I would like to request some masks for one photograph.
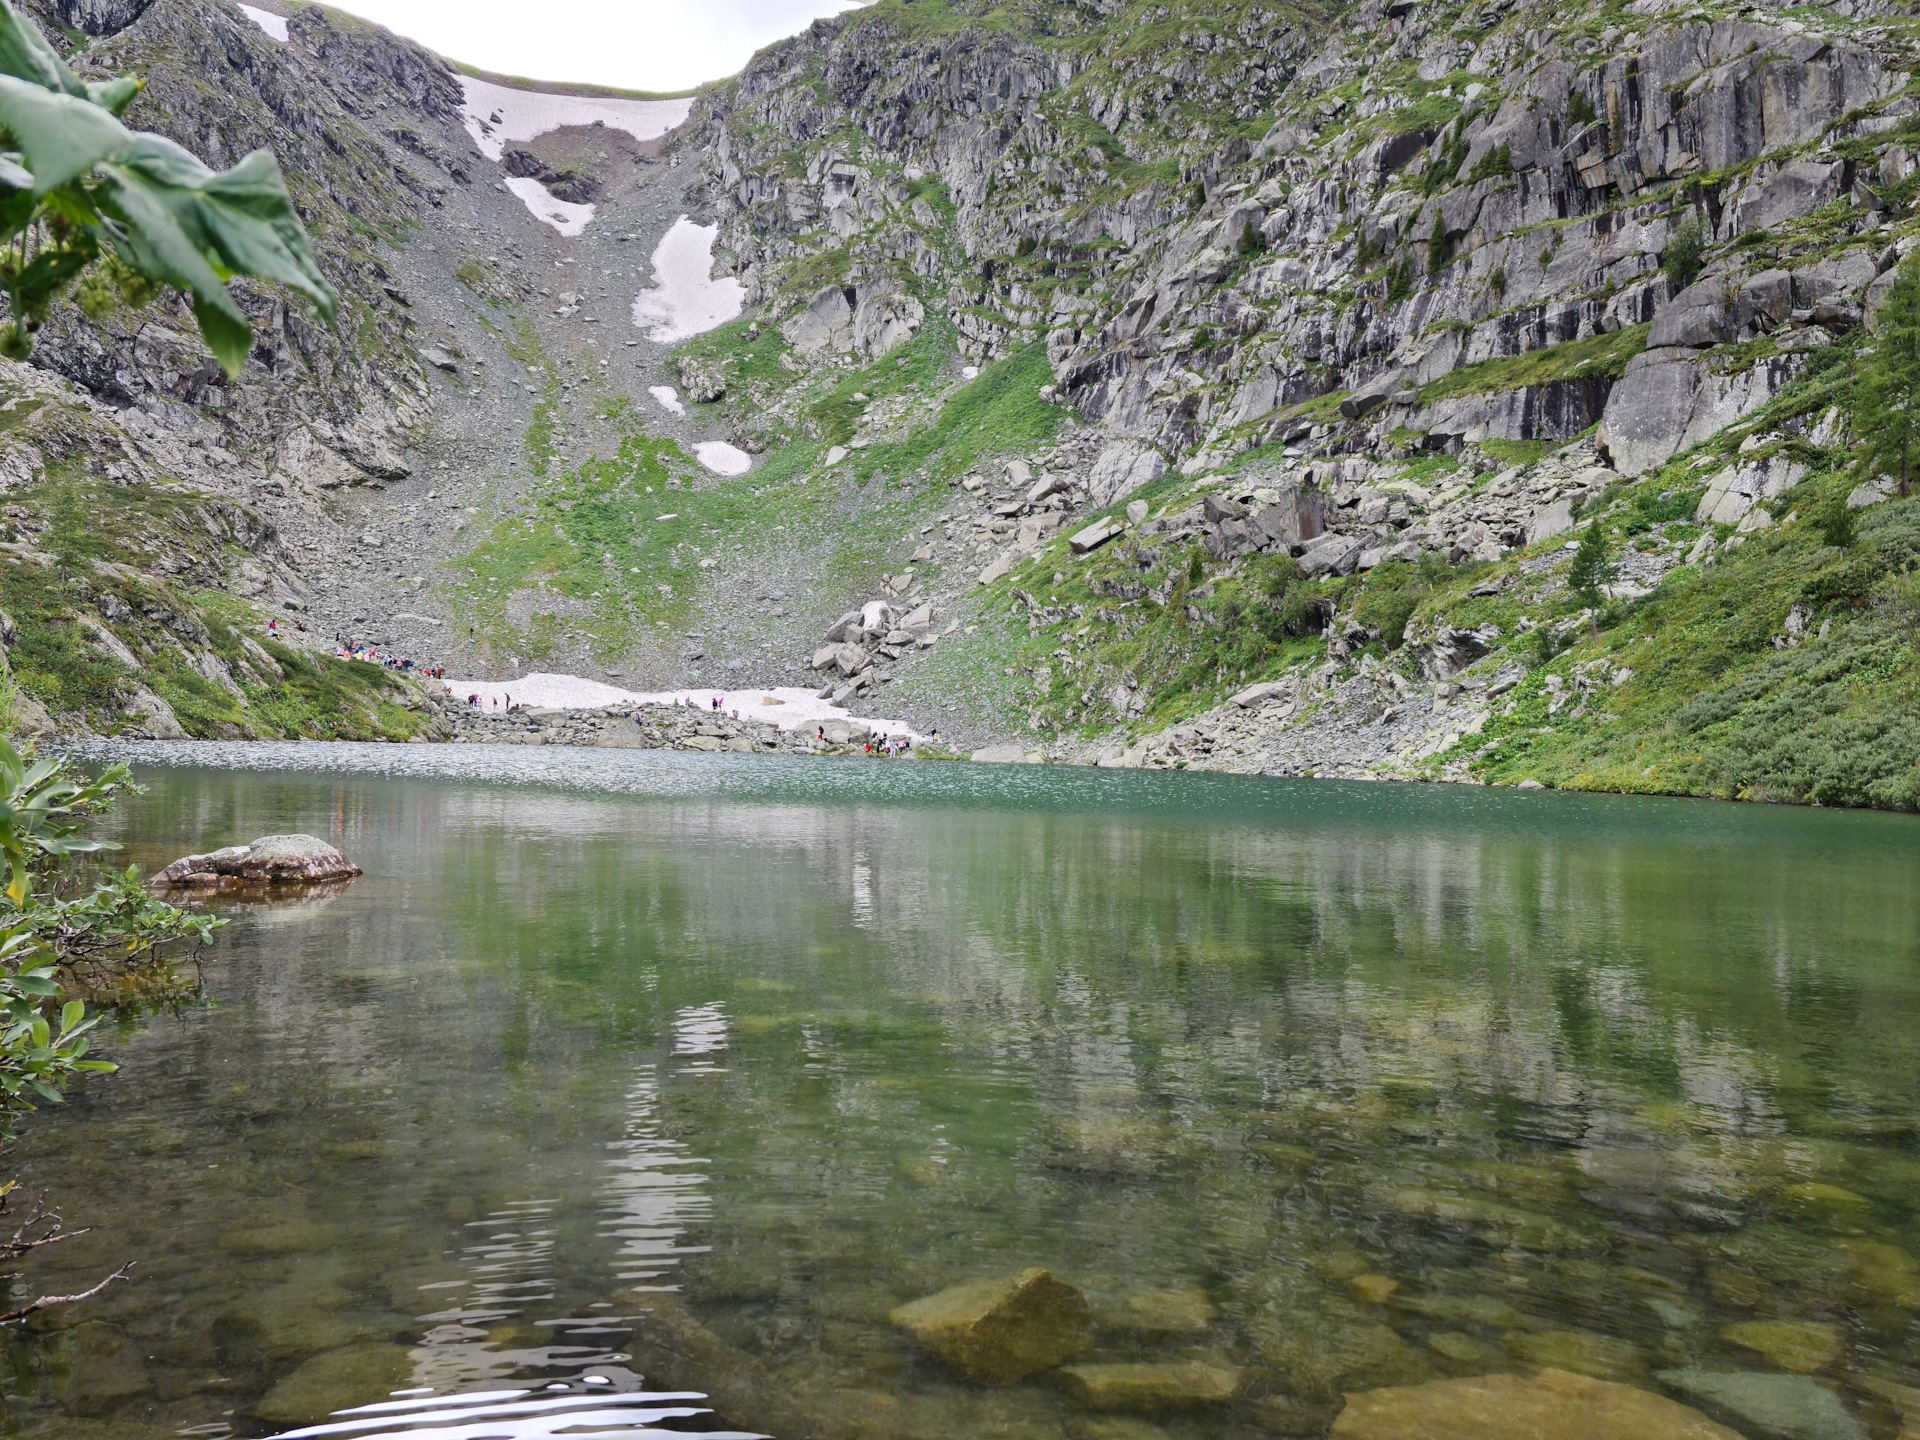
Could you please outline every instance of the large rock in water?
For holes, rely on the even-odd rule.
[[[206,854],[185,856],[169,865],[154,878],[157,884],[173,886],[226,887],[245,884],[314,883],[350,878],[363,872],[335,847],[309,834],[263,836],[249,845],[228,847]]]
[[[1008,1384],[1028,1374],[1057,1367],[1085,1345],[1093,1322],[1089,1305],[1079,1290],[1058,1280],[1043,1268],[1032,1268],[1012,1277],[964,1284],[894,1309],[889,1318],[935,1356],[979,1385]]]
[[[1687,1406],[1631,1386],[1548,1369],[1530,1379],[1507,1373],[1373,1390],[1349,1396],[1330,1433],[1334,1440],[1547,1440],[1740,1440],[1736,1433]]]

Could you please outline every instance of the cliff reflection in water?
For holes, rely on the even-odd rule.
[[[1548,1365],[1656,1388],[1675,1370],[1790,1373],[1804,1354],[1861,1416],[1915,1374],[1920,979],[1915,827],[1886,817],[1167,777],[976,773],[985,768],[633,762],[605,786],[665,796],[562,792],[564,756],[508,787],[439,755],[426,776],[158,770],[122,825],[142,862],[279,829],[327,834],[369,872],[343,896],[293,917],[238,911],[209,972],[220,1007],[150,1024],[114,1047],[124,1072],[31,1128],[23,1168],[97,1232],[34,1272],[49,1289],[137,1253],[145,1278],[51,1335],[17,1339],[8,1417],[26,1435],[74,1423],[260,1435],[425,1385],[439,1394],[520,1385],[711,1392],[719,1413],[675,1425],[1092,1435],[1086,1398],[1048,1376],[980,1390],[930,1360],[887,1320],[893,1307],[959,1282],[1043,1264],[1088,1298],[1094,1363],[1188,1362],[1236,1372],[1237,1398],[1152,1416],[1170,1434],[1324,1433],[1349,1390]]]

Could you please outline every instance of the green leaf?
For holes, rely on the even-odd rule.
[[[126,231],[114,236],[121,258],[142,274],[190,293],[204,337],[229,376],[238,374],[250,349],[251,333],[245,317],[226,290],[223,283],[189,233],[183,229],[169,200],[178,197],[138,172],[117,165],[104,168],[113,185],[113,204],[127,224]]]
[[[17,77],[45,88],[77,96],[86,96],[86,88],[60,58],[35,25],[18,14],[11,6],[0,0],[0,75]]]
[[[134,77],[128,76],[104,82],[92,82],[86,86],[88,97],[96,104],[107,110],[116,117],[122,116],[129,103],[145,88],[145,82]]]
[[[64,1035],[83,1019],[85,1014],[85,1003],[79,1000],[69,1000],[62,1006],[60,1031]]]
[[[10,75],[0,75],[0,122],[19,146],[27,168],[34,175],[36,196],[48,193],[133,150],[135,138],[112,113],[84,98],[52,91]]]
[[[277,164],[266,150],[252,152],[227,171],[215,174],[185,150],[162,137],[142,133],[124,163],[124,170],[147,181],[185,235],[211,258],[217,257],[228,271],[286,284],[308,296],[329,320],[335,318],[337,299],[319,270]]]
[[[55,1104],[64,1104],[64,1098],[60,1091],[44,1081],[34,1077],[30,1082],[33,1089],[49,1102]]]

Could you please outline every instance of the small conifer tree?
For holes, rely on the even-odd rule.
[[[1593,635],[1598,634],[1598,613],[1604,602],[1604,587],[1615,578],[1616,568],[1608,554],[1606,539],[1600,520],[1596,517],[1590,524],[1583,536],[1568,572],[1567,582],[1569,590],[1593,610]]]

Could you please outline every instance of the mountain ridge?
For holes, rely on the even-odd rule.
[[[813,25],[697,95],[688,122],[655,143],[566,126],[537,140],[519,172],[566,177],[599,208],[576,240],[542,224],[459,127],[458,72],[414,45],[301,8],[282,48],[226,7],[160,0],[85,56],[155,73],[135,119],[220,153],[258,137],[314,192],[317,250],[343,273],[351,321],[335,339],[262,294],[263,343],[231,401],[196,388],[182,350],[139,348],[151,321],[68,310],[38,361],[86,390],[94,425],[183,423],[130,442],[294,538],[199,575],[229,617],[302,616],[320,636],[351,631],[474,674],[572,667],[674,685],[816,683],[993,754],[1113,764],[1541,783],[1912,808],[1920,798],[1920,738],[1913,732],[1915,507],[1858,472],[1855,380],[1914,234],[1913,18],[1891,8],[1611,5],[1575,21],[1536,5],[968,5],[891,0]],[[134,681],[193,733],[266,733],[234,640],[224,709],[178,674],[114,658],[90,709],[15,660],[23,689],[59,728],[154,729],[123,695]],[[714,228],[714,274],[744,287],[742,318],[671,346],[620,327],[619,310],[645,283],[644,252],[681,218]],[[1567,591],[1564,546],[1598,519],[1619,576],[1596,610]],[[73,595],[52,628],[98,663],[99,606]],[[747,475],[715,476],[691,457],[710,438],[755,456]],[[224,68],[248,79],[230,115],[187,78]],[[421,696],[393,734],[445,733]],[[46,446],[9,467],[30,493],[48,473]]]

